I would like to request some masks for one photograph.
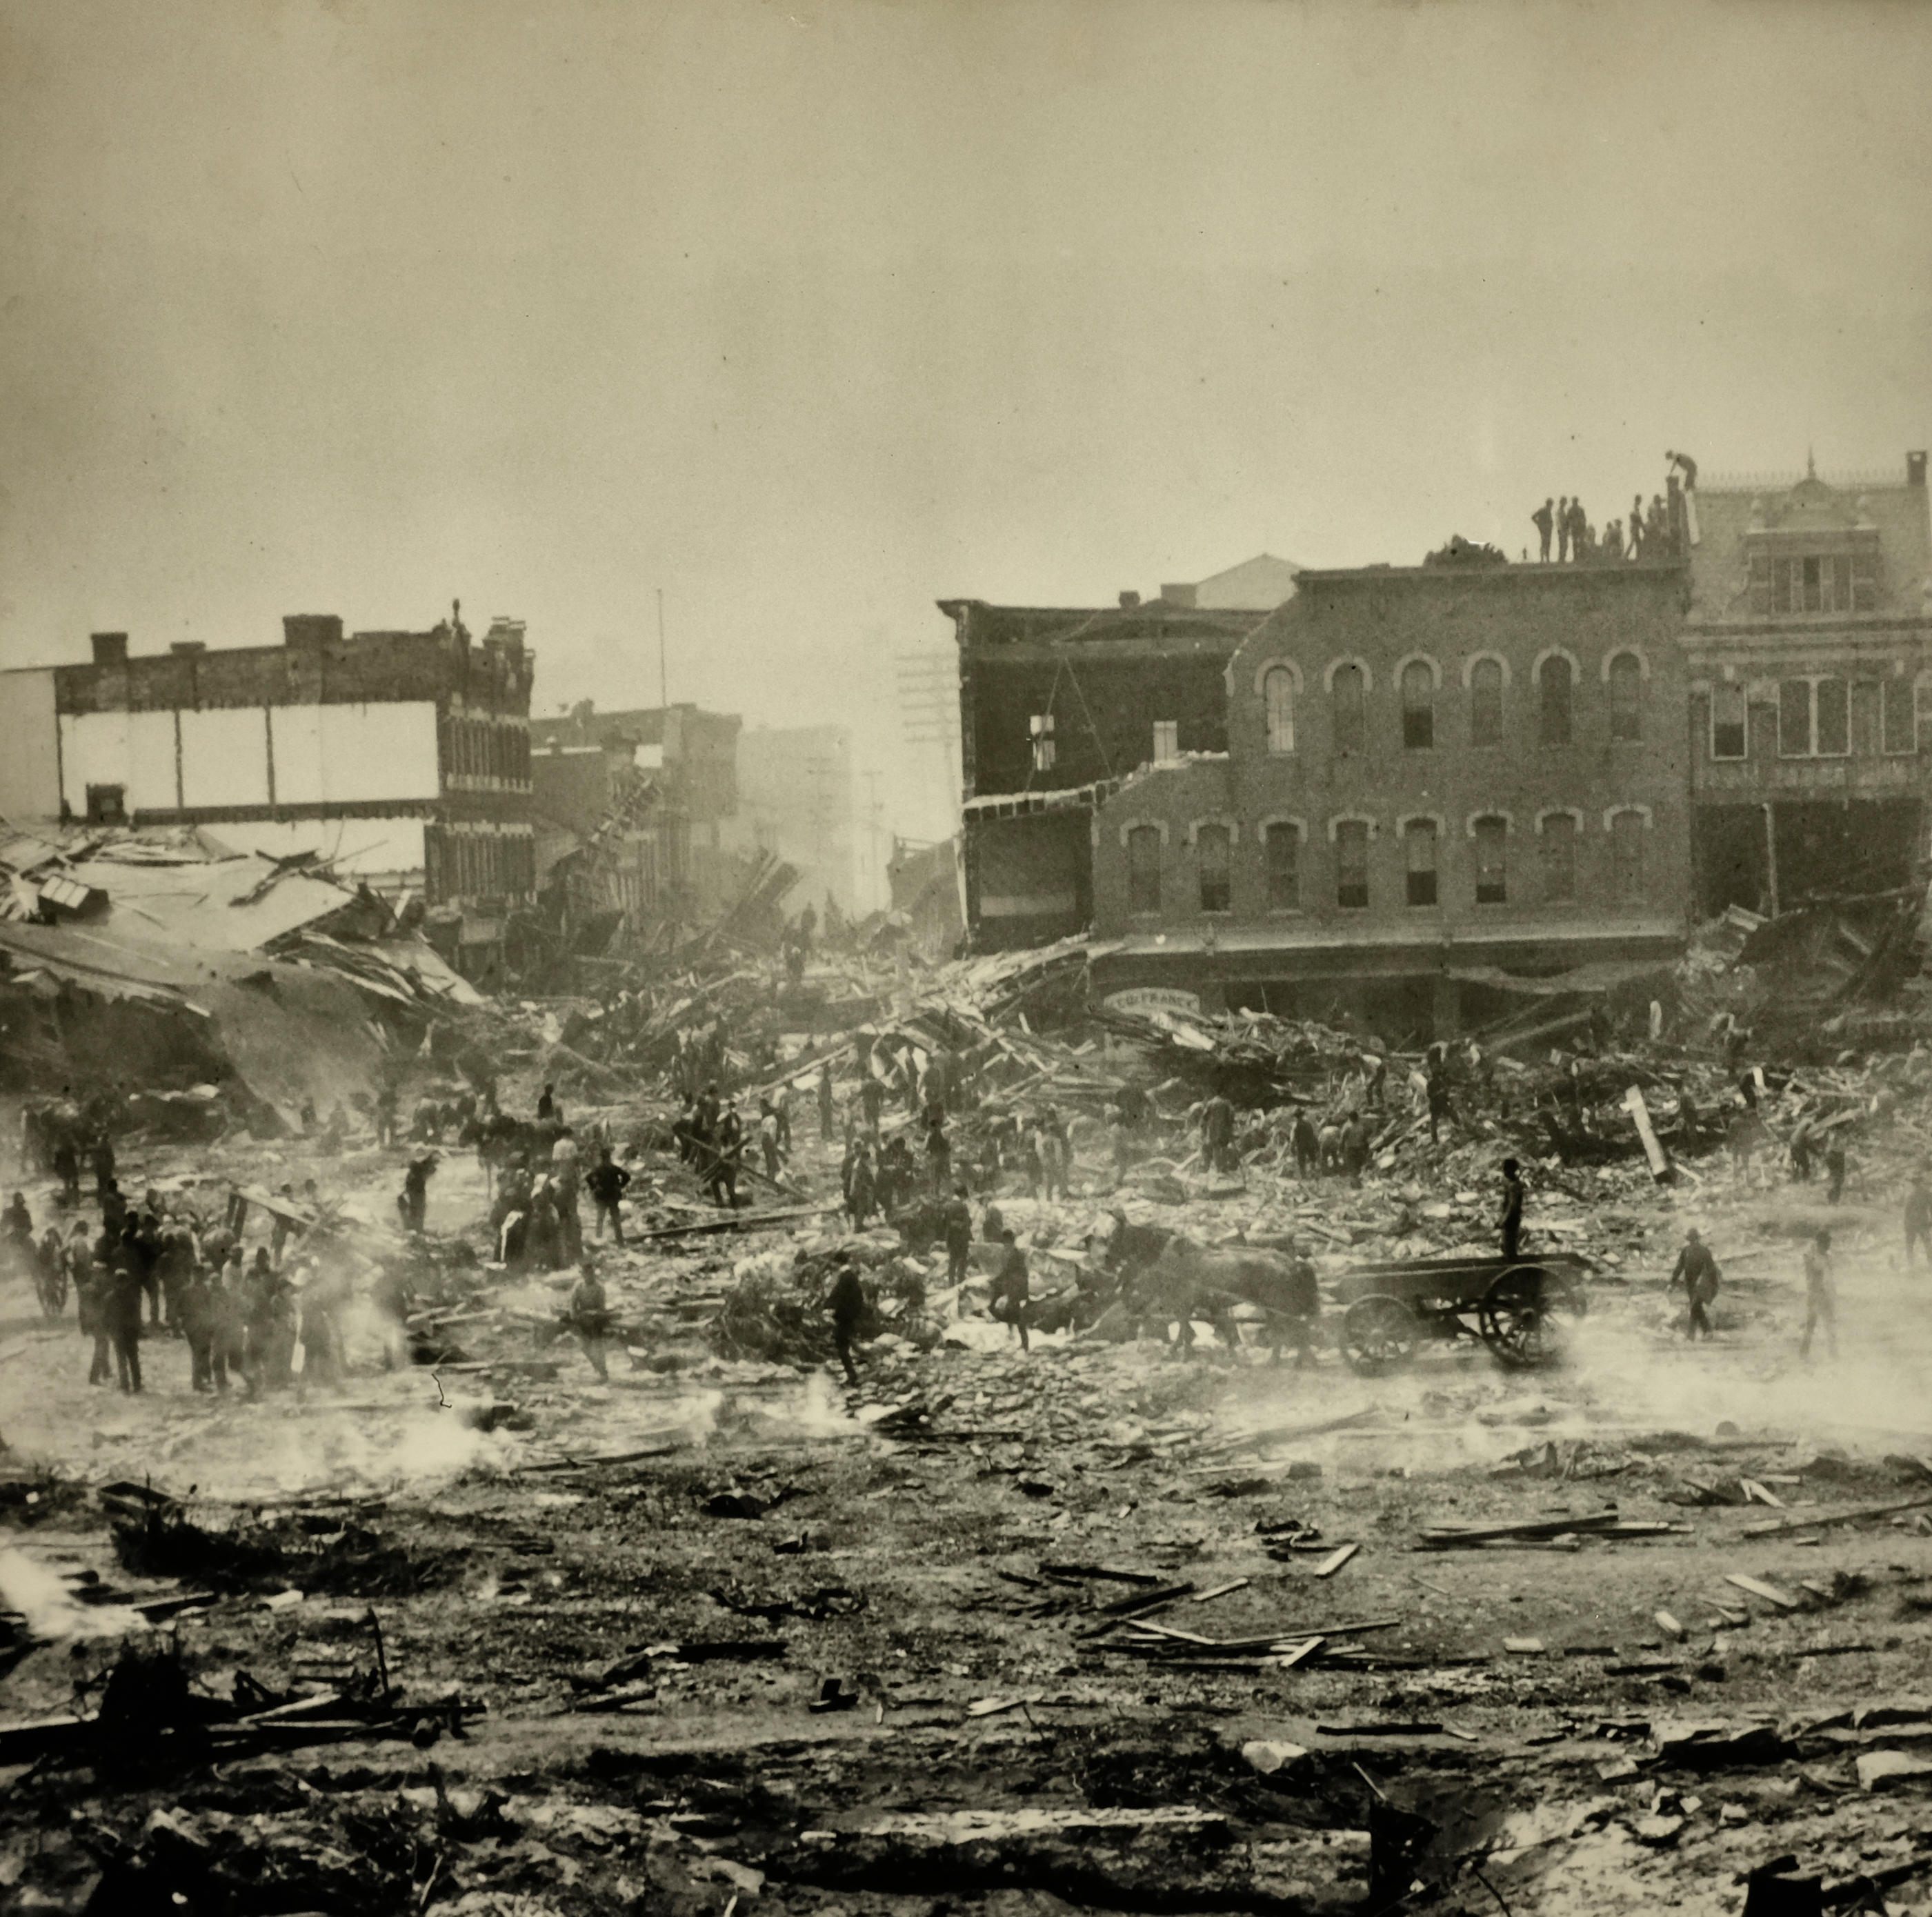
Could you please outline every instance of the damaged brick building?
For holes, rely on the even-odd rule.
[[[94,634],[91,661],[5,674],[13,748],[0,758],[0,814],[17,823],[46,820],[205,826],[227,846],[277,856],[314,852],[350,878],[394,896],[418,892],[430,909],[431,929],[470,971],[489,970],[508,913],[529,898],[533,886],[528,711],[534,664],[521,622],[501,618],[474,640],[457,608],[428,630],[346,632],[339,616],[306,614],[285,617],[281,645],[218,649],[180,641],[161,654],[131,655],[125,632]]]

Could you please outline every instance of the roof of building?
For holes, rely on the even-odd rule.
[[[1802,474],[1718,476],[1700,483],[1694,494],[1697,535],[1690,551],[1694,614],[1706,620],[1748,616],[1748,545],[1754,534],[1801,544],[1807,535],[1834,538],[1849,534],[1876,533],[1880,548],[1876,612],[1918,614],[1926,610],[1932,575],[1932,494],[1904,476],[1855,473],[1823,477],[1809,470]]]
[[[1295,562],[1263,553],[1195,583],[1191,603],[1202,610],[1269,611],[1294,594],[1297,578],[1304,568]],[[1162,586],[1163,598],[1172,589]]]

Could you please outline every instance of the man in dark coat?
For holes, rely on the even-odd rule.
[[[836,1349],[849,1386],[855,1387],[860,1382],[853,1359],[853,1346],[866,1308],[866,1300],[856,1265],[842,1254],[839,1269],[828,1292],[826,1303],[832,1317]]]
[[[1498,1222],[1502,1258],[1507,1262],[1514,1262],[1519,1256],[1526,1193],[1520,1174],[1518,1161],[1512,1156],[1504,1160],[1502,1167],[1502,1196]]]

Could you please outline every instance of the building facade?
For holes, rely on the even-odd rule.
[[[1682,949],[1690,904],[1685,688],[1678,638],[1685,600],[1681,564],[1575,567],[1469,565],[1301,572],[1295,596],[1245,634],[1228,659],[1220,742],[1198,750],[1174,738],[1096,805],[1091,819],[1096,990],[1182,989],[1207,1002],[1330,1018],[1344,1010],[1390,1037],[1442,1036],[1485,1014],[1509,974],[1653,959]]]
[[[1712,913],[1733,903],[1771,914],[1808,897],[1876,892],[1909,883],[1924,859],[1932,759],[1932,530],[1924,452],[1909,453],[1900,472],[1826,480],[1814,472],[1703,482],[1690,494],[1691,604],[1685,627],[1694,856],[1699,908]]]
[[[1152,602],[1124,592],[1116,608],[1064,610],[994,605],[969,598],[938,602],[954,626],[958,661],[963,784],[962,848],[968,932],[978,950],[1027,945],[1079,931],[1096,909],[1090,829],[1095,807],[1136,768],[1172,752],[1220,752],[1228,744],[1224,674],[1237,649],[1261,620],[1294,592],[1297,567],[1266,554],[1196,584],[1166,586]]]
[[[94,634],[90,662],[9,672],[1,679],[19,746],[0,758],[0,814],[9,818],[206,826],[224,844],[279,857],[311,850],[380,891],[416,891],[456,927],[455,943],[487,946],[534,886],[527,716],[534,662],[521,622],[500,619],[475,641],[457,610],[430,630],[346,632],[333,615],[289,616],[280,646],[215,649],[182,641],[162,654],[131,656],[125,633]]]

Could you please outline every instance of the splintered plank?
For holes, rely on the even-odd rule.
[[[1796,1610],[1801,1607],[1801,1600],[1765,1581],[1742,1574],[1726,1574],[1724,1581],[1784,1610]]]
[[[1313,1570],[1312,1576],[1317,1578],[1328,1578],[1340,1570],[1356,1555],[1360,1548],[1358,1543],[1349,1543],[1340,1546]]]

